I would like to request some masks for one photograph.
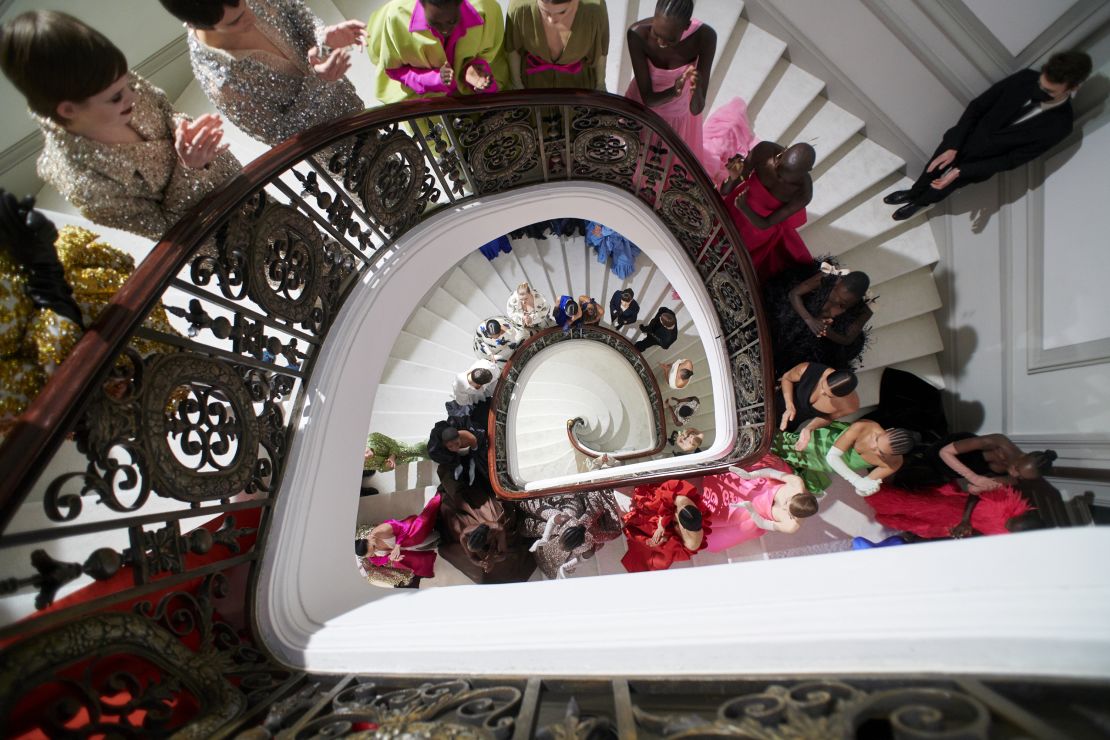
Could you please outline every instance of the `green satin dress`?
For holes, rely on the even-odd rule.
[[[839,437],[850,425],[843,422],[832,422],[829,426],[813,431],[808,446],[801,452],[795,451],[794,447],[799,437],[799,433],[781,432],[776,433],[772,446],[772,452],[783,459],[804,481],[808,491],[820,497],[831,482],[833,471],[826,460],[826,455]],[[844,454],[843,460],[852,470],[865,476],[873,466],[862,458],[853,448]]]

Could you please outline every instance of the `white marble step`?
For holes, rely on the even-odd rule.
[[[941,351],[943,346],[938,328],[931,313],[926,313],[898,322],[877,328],[872,333],[871,345],[865,352],[862,358],[863,368],[871,369],[902,362]]]
[[[793,136],[790,143],[799,142],[810,143],[816,150],[816,162],[818,166],[828,157],[836,152],[854,136],[863,130],[864,122],[841,107],[824,98],[819,98],[817,110],[798,132]]]
[[[752,124],[757,139],[778,142],[788,145],[793,142],[782,141],[783,135],[823,90],[825,85],[823,81],[784,59],[780,59],[778,64],[782,69],[772,73],[773,78],[777,78],[773,89],[759,107]]]
[[[440,287],[447,292],[460,303],[466,306],[471,313],[480,316],[491,316],[504,314],[506,307],[506,300],[497,301],[497,294],[488,295],[477,287],[464,271],[457,269],[450,271],[442,282]],[[510,293],[506,292],[506,299]]]
[[[813,186],[813,199],[807,207],[809,223],[815,223],[831,212],[858,197],[904,166],[904,160],[868,139],[857,135],[855,144],[846,153],[815,179]],[[808,242],[810,236],[804,234]]]
[[[458,367],[458,373],[469,367],[475,359],[473,353],[463,346],[454,342],[445,344],[402,330],[390,353],[390,358],[406,360],[438,367],[449,368]]]
[[[724,62],[715,66],[709,93],[709,106],[721,105],[738,96],[749,102],[753,99],[786,49],[786,43],[744,19],[741,19],[728,41],[718,37],[718,50],[731,53]]]
[[[804,229],[805,238],[820,242],[832,253],[840,253],[866,242],[879,238],[895,228],[923,222],[921,215],[902,223],[894,221],[891,216],[896,207],[888,205],[882,202],[883,197],[892,191],[909,188],[914,181],[907,177],[903,177],[876,192],[853,208],[829,220],[808,224]]]
[[[916,222],[907,229],[887,238],[864,243],[840,254],[838,258],[844,266],[867,272],[873,283],[884,282],[919,268],[937,263],[940,257],[931,227],[926,222]]]
[[[941,302],[930,267],[923,267],[888,281],[872,285],[871,293],[879,297],[876,303],[875,313],[870,324],[873,330],[909,319],[919,315],[928,314],[940,308]]]

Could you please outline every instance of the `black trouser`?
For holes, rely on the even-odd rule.
[[[655,346],[662,346],[655,337],[648,335],[648,336],[634,344],[637,350],[642,353],[648,348]]]
[[[943,200],[960,188],[978,181],[973,181],[961,176],[948,186],[942,189],[936,189],[930,186],[933,181],[943,176],[944,170],[938,167],[931,172],[927,171],[928,165],[950,147],[941,144],[926,163],[926,167],[910,189],[910,198],[908,202],[920,206],[924,206],[937,203]],[[959,156],[949,167],[959,168]]]

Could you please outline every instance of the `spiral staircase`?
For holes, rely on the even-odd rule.
[[[871,324],[872,342],[863,359],[859,390],[865,409],[878,402],[878,381],[885,366],[903,368],[943,387],[936,356],[942,345],[932,312],[941,305],[932,274],[939,252],[923,214],[902,223],[892,221],[881,195],[909,183],[902,160],[867,138],[862,121],[824,96],[824,83],[788,60],[787,44],[745,19],[742,2],[701,2],[697,6],[696,16],[717,30],[718,44],[706,108],[712,110],[737,96],[747,99],[749,116],[758,140],[812,142],[817,152],[813,197],[802,233],[813,255],[833,254],[846,266],[869,273],[877,303]],[[581,236],[512,239],[513,251],[488,262],[478,251],[443,274],[429,289],[420,308],[407,318],[378,384],[371,428],[410,443],[423,440],[433,423],[441,418],[454,376],[474,361],[470,347],[478,321],[504,312],[505,300],[519,282],[528,281],[552,300],[563,294],[589,294],[605,305],[615,289],[633,287],[641,305],[641,320],[649,319],[661,304],[676,310],[681,337],[670,350],[648,349],[647,358],[653,365],[686,356],[698,366],[706,355],[680,298],[672,295],[667,276],[641,256],[635,274],[621,282],[597,261]],[[433,465],[425,460],[373,478],[382,495],[360,500],[359,523],[413,513],[432,495],[436,483]],[[623,92],[632,76],[621,29],[654,11],[654,0],[609,2],[611,41],[607,75],[609,91]],[[367,17],[380,3],[375,0],[310,0],[308,4],[324,21]],[[882,533],[861,513],[864,509],[847,494],[843,529],[832,526],[838,544],[820,547],[843,550],[851,535]],[[698,395],[702,405],[690,425],[713,435],[711,378],[701,372],[680,395]],[[245,163],[263,153],[266,147],[225,123],[232,151]],[[174,104],[195,116],[213,109],[194,82]],[[811,550],[817,544],[764,537],[775,544],[759,547],[759,557]],[[364,55],[356,55],[350,77],[368,103],[371,65]],[[144,240],[113,232],[111,241],[141,260],[149,247]],[[69,206],[47,189],[38,197],[64,223]],[[633,326],[623,332],[633,342],[639,337]],[[568,444],[561,452],[567,462],[574,458]],[[746,559],[747,548],[733,556]]]

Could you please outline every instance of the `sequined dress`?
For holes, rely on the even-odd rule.
[[[314,74],[306,60],[311,47],[322,45],[323,25],[301,0],[248,0],[256,18],[256,26],[284,56],[278,56],[262,50],[225,50],[213,48],[201,42],[194,32],[188,30],[187,37],[193,70],[203,91],[220,113],[250,136],[272,146],[308,128],[362,110],[366,107],[349,80],[325,81]]]
[[[205,168],[193,169],[181,164],[174,147],[174,131],[179,122],[190,118],[175,111],[162,91],[132,72],[131,77],[136,95],[130,126],[145,140],[134,143],[106,144],[67,131],[52,120],[35,116],[44,136],[44,149],[38,160],[38,174],[55,188],[88,219],[102,225],[122,229],[156,240],[204,197],[241,169],[239,162],[230,152],[224,152]]]
[[[24,293],[25,275],[5,252],[0,252],[0,423],[9,422],[23,412],[81,336],[81,330],[75,323],[49,310],[36,308]],[[56,244],[59,258],[86,326],[90,326],[134,270],[134,260],[125,253],[97,240],[98,235],[79,227],[67,226],[60,229]],[[143,323],[145,327],[166,333],[173,333],[160,303]],[[145,340],[133,340],[132,344],[142,355],[168,348]]]
[[[622,515],[612,490],[600,490],[577,494],[563,494],[519,501],[518,505],[522,515],[521,530],[523,537],[539,539],[532,547],[537,564],[548,578],[557,578],[574,571],[575,566],[582,560],[591,558],[605,543],[619,537],[622,532]],[[585,527],[584,541],[576,548],[568,549],[561,540],[562,533],[573,526]]]

